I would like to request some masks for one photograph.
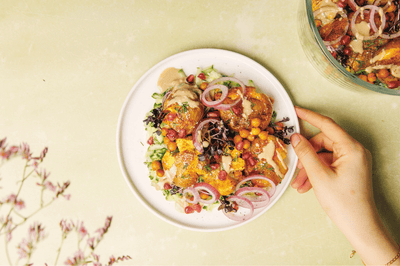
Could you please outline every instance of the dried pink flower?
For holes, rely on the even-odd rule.
[[[31,158],[32,153],[30,152],[30,148],[28,144],[26,143],[22,143],[20,147],[20,153],[23,159],[25,159],[29,161],[30,161],[32,157]]]
[[[87,234],[88,233],[86,229],[83,224],[83,220],[80,225],[80,226],[77,227],[77,231],[80,237],[80,239],[83,239]]]
[[[25,204],[23,200],[18,200],[17,202],[16,200],[15,207],[16,209],[21,210],[25,208]]]
[[[94,242],[95,238],[93,237],[89,238],[87,240],[87,245],[92,249],[94,249]]]
[[[106,232],[107,232],[109,227],[110,227],[112,219],[112,216],[108,216],[106,219],[105,224],[105,226],[96,230],[99,234],[98,240],[99,239],[101,239]]]
[[[53,192],[56,192],[56,186],[54,185],[49,181],[45,181],[43,185],[44,185],[46,189],[48,189]]]
[[[71,222],[67,222],[67,221],[63,219],[62,221],[61,219],[60,225],[63,235],[63,237],[67,237],[65,236],[74,228],[74,224]]]
[[[65,194],[67,195],[63,195],[66,200],[70,200],[71,195],[69,194]]]
[[[67,261],[64,262],[66,266],[67,265],[87,265],[83,251],[79,250],[74,254],[74,257],[72,259],[68,258],[67,257]]]

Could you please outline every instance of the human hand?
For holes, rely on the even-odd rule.
[[[313,188],[316,197],[323,209],[349,240],[366,263],[375,263],[380,264],[390,257],[397,249],[397,245],[383,225],[377,212],[373,197],[372,180],[372,161],[370,152],[366,149],[330,118],[296,106],[296,112],[299,118],[305,120],[322,131],[309,140],[297,133],[291,136],[291,143],[299,159],[298,167],[299,173],[292,183],[292,187],[303,193]],[[328,151],[320,153],[320,151]]]

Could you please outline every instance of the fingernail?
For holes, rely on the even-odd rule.
[[[293,134],[291,138],[291,143],[293,147],[296,147],[300,141],[301,140],[299,136],[297,135],[299,134]]]

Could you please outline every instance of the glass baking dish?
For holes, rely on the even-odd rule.
[[[390,89],[385,87],[372,84],[362,80],[348,71],[333,57],[324,44],[322,38],[321,38],[315,23],[312,8],[312,0],[299,0],[298,21],[298,31],[300,42],[304,52],[311,63],[321,75],[333,83],[347,89],[365,92],[367,91],[364,89],[384,94],[400,96],[400,89]]]

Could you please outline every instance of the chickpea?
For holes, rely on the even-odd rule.
[[[165,145],[166,144],[167,145],[171,142],[169,138],[168,137],[164,137],[163,141]]]
[[[239,130],[239,134],[242,138],[246,138],[250,135],[250,131],[246,129],[241,129]]]
[[[367,83],[368,81],[368,77],[365,75],[359,75],[358,77],[362,80],[366,81]]]
[[[261,119],[259,118],[253,118],[251,121],[251,126],[255,128],[259,127],[261,123]]]
[[[236,144],[244,139],[239,135],[235,135],[234,139],[233,140],[235,144]]]
[[[159,168],[156,172],[157,176],[161,177],[164,176],[164,170],[160,169]]]
[[[374,74],[376,73],[369,73],[368,76],[368,81],[372,83],[376,81],[377,79],[376,75]]]
[[[243,146],[244,149],[246,149],[250,148],[251,143],[250,142],[250,141],[246,139],[247,140],[243,140],[244,145]]]
[[[254,135],[250,135],[246,138],[251,142],[254,141],[255,137]]]
[[[202,84],[201,82],[200,89],[204,91],[207,87],[208,85],[208,83],[207,82],[203,82]]]
[[[176,142],[172,142],[172,141],[168,143],[167,146],[169,151],[175,151],[177,149],[177,145]]]
[[[262,133],[261,131],[259,135],[258,133],[259,138],[262,140],[266,140],[267,139],[269,134],[268,133],[267,131],[262,131]]]
[[[377,73],[377,77],[380,79],[383,79],[388,77],[390,74],[388,70],[386,69],[382,69]]]
[[[251,130],[251,135],[256,136],[261,132],[261,129],[257,127],[253,128]]]
[[[153,161],[151,164],[152,170],[156,171],[160,169],[161,169],[161,162],[159,161]]]

